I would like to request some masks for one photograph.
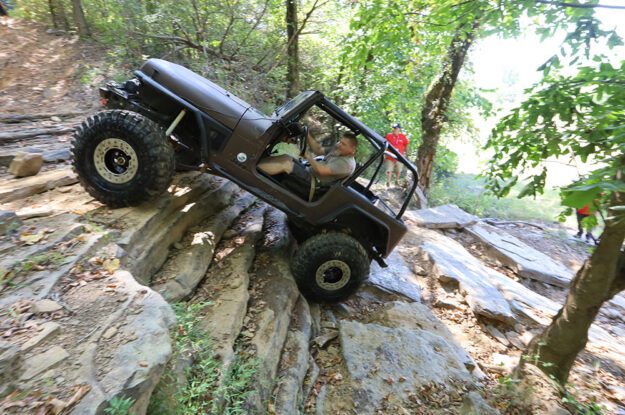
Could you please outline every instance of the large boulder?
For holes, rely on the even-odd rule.
[[[343,320],[340,324],[340,339],[342,351],[351,380],[352,396],[356,414],[375,414],[380,407],[392,401],[396,403],[409,402],[411,392],[435,384],[439,388],[455,389],[458,384],[469,385],[473,383],[472,377],[458,357],[456,351],[441,337],[425,330],[387,327],[377,324],[364,324],[359,322]]]
[[[436,317],[427,306],[419,303],[407,303],[396,301],[389,304],[381,311],[376,315],[372,317],[375,321],[385,326],[395,328],[418,329],[427,331],[441,337],[446,341],[450,348],[454,350],[459,360],[463,363],[467,370],[472,371],[476,367],[476,363],[469,354],[456,340],[445,324]]]

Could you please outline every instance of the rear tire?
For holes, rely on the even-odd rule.
[[[301,293],[310,300],[320,302],[338,302],[354,294],[368,276],[370,260],[364,248],[355,238],[342,233],[330,232],[314,236],[303,242],[296,254],[292,263],[292,272]]]
[[[101,202],[113,208],[136,205],[154,198],[166,190],[170,183],[175,166],[173,149],[167,141],[161,128],[156,124],[142,115],[130,111],[118,110],[101,111],[84,121],[74,134],[72,145],[72,162],[81,184],[89,194]]]

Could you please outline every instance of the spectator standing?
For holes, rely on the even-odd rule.
[[[576,235],[577,238],[581,238],[583,234],[583,227],[582,220],[592,215],[588,203],[581,208],[576,209],[576,213],[578,228],[578,232]],[[589,242],[592,240],[597,245],[597,240],[592,234],[592,229],[588,229],[586,233],[586,241]]]
[[[401,129],[401,125],[398,123],[392,126],[394,130],[386,135],[386,139],[400,154],[404,155],[406,147],[408,146],[409,142],[407,138],[403,133]],[[394,156],[387,153],[386,158],[386,186],[389,187],[393,173],[395,173],[395,185],[399,186],[399,180],[402,170],[403,164],[397,160]]]

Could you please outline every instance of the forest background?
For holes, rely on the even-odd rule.
[[[171,1],[139,0],[18,0],[14,14],[49,24],[57,30],[76,30],[83,37],[108,46],[109,67],[105,75],[122,82],[149,56],[180,62],[234,92],[266,113],[304,89],[318,89],[384,136],[397,121],[412,140],[407,152],[425,177],[421,184],[434,204],[454,203],[474,214],[512,219],[554,220],[561,211],[559,190],[549,186],[531,202],[515,198],[524,193],[522,184],[513,183],[511,197],[500,199],[486,189],[486,182],[476,176],[493,153],[483,148],[490,129],[508,112],[530,95],[522,89],[537,83],[553,69],[572,74],[575,68],[599,56],[624,54],[606,49],[619,43],[613,30],[619,17],[608,8],[576,8],[545,1],[387,1],[285,0]],[[469,35],[461,61],[445,97],[426,96],[447,74],[453,42]],[[589,170],[577,156],[548,162],[558,185],[566,184]],[[85,62],[81,80],[87,84],[102,80],[102,69]],[[516,68],[503,62],[515,54],[523,62]],[[435,126],[425,120],[428,109]],[[416,157],[424,137],[429,140]],[[456,174],[459,166],[470,175]],[[601,25],[596,15],[609,24]],[[440,107],[432,111],[432,101]]]
[[[520,207],[520,216],[542,219],[540,209],[547,207],[546,218],[552,218],[562,204],[566,209],[562,216],[585,204],[604,214],[605,231],[600,243],[576,276],[565,305],[544,333],[533,340],[527,351],[545,364],[540,367],[564,385],[574,358],[586,343],[586,333],[601,304],[625,288],[625,255],[621,249],[625,234],[625,155],[625,61],[620,61],[612,50],[624,44],[614,27],[605,26],[596,15],[601,8],[625,16],[625,6],[592,0],[406,0],[402,1],[272,0],[181,1],[127,0],[19,0],[15,15],[46,22],[58,30],[76,30],[81,37],[109,46],[109,74],[122,81],[149,56],[176,61],[204,75],[267,113],[303,89],[318,89],[384,136],[391,124],[400,121],[412,140],[408,155],[420,169],[419,185],[434,203],[453,202],[478,215],[490,215],[497,200],[483,192],[485,187],[496,197],[550,195],[553,206],[544,201]],[[540,77],[514,103],[503,93],[494,97],[478,87],[470,76],[475,67],[471,58],[474,43],[493,37],[513,38],[531,31],[554,48],[537,68]],[[445,145],[454,137],[481,148],[476,127],[476,115],[498,119],[485,145],[489,160],[480,179],[465,177],[459,186],[452,181],[460,157]],[[547,185],[549,161],[586,164],[585,173],[572,183],[550,193]],[[85,63],[82,81],[89,84],[101,70]],[[505,206],[496,216],[506,217],[512,209]]]

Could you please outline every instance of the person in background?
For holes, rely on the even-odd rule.
[[[578,232],[575,236],[578,238],[581,238],[583,234],[583,228],[582,221],[586,218],[592,215],[588,203],[581,208],[576,209],[576,213],[578,228]],[[592,229],[588,229],[586,233],[586,241],[589,242],[592,240],[597,245],[597,240],[592,234]]]
[[[393,126],[392,132],[388,133],[385,138],[399,153],[403,155],[407,146],[408,146],[409,142],[406,136],[401,132],[401,125],[398,123]],[[393,173],[395,173],[395,185],[399,186],[399,180],[403,165],[402,163],[398,161],[395,157],[387,153],[386,158],[386,186],[389,187]]]

